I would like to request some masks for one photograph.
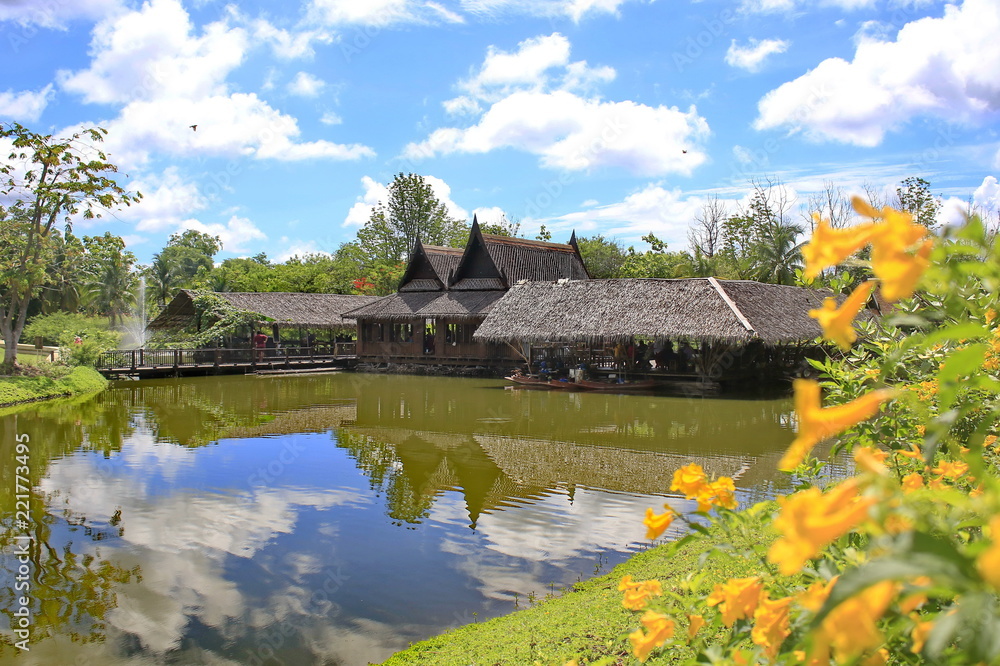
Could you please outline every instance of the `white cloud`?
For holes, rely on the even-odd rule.
[[[563,215],[525,220],[533,225],[544,224],[549,230],[563,232],[565,236],[573,228],[580,235],[603,234],[607,237],[620,237],[624,242],[639,243],[642,236],[651,232],[669,244],[673,250],[678,250],[687,244],[687,230],[705,201],[699,196],[683,197],[679,188],[668,190],[657,184],[648,184],[643,188],[628,195],[622,201]]]
[[[453,152],[485,153],[502,148],[511,148],[539,155],[544,167],[581,171],[610,165],[640,174],[688,173],[707,159],[695,144],[709,135],[708,123],[692,107],[685,113],[674,107],[652,107],[632,102],[607,102],[590,92],[593,88],[614,78],[616,72],[610,67],[591,68],[585,61],[570,62],[570,42],[559,32],[522,41],[513,53],[490,47],[478,72],[457,85],[465,94],[444,103],[447,112],[478,117],[478,122],[466,128],[450,127],[436,129],[425,140],[407,145],[402,156],[411,161]]]
[[[725,56],[725,62],[732,66],[752,72],[756,72],[760,70],[765,60],[772,54],[784,53],[787,49],[789,44],[786,40],[772,39],[759,40],[750,37],[748,46],[738,46],[734,38]]]
[[[37,122],[52,96],[53,86],[49,84],[39,91],[27,91],[15,92],[11,90],[0,92],[0,116],[24,122]]]
[[[152,0],[140,9],[104,22],[95,28],[91,48],[93,58],[89,68],[75,72],[61,72],[59,78],[64,90],[80,94],[86,102],[121,105],[119,117],[101,124],[111,130],[107,145],[120,165],[143,165],[154,152],[182,155],[250,156],[283,160],[319,158],[346,160],[375,155],[369,147],[357,144],[344,145],[325,141],[300,142],[297,119],[279,111],[253,93],[232,92],[226,80],[230,73],[242,64],[251,45],[246,29],[231,26],[225,19],[206,25],[199,36],[195,34],[189,17],[178,0]],[[197,131],[191,131],[189,125],[198,125]]]
[[[973,192],[973,204],[977,209],[981,210],[985,213],[995,213],[1000,212],[1000,184],[995,176],[986,176],[979,187]]]
[[[215,223],[205,223],[198,220],[186,220],[182,222],[179,231],[192,229],[215,236],[219,236],[223,244],[223,248],[228,252],[235,253],[242,253],[248,251],[246,244],[254,240],[267,240],[267,235],[252,222],[248,218],[244,218],[233,215],[225,224]]]
[[[306,97],[317,97],[326,85],[324,81],[310,74],[300,71],[288,85],[289,92],[295,95]]]
[[[272,262],[283,263],[296,256],[301,257],[308,255],[320,255],[331,256],[331,253],[321,248],[317,241],[313,240],[304,241],[297,239],[293,240],[286,237],[281,239],[285,247],[272,258]]]
[[[355,0],[310,0],[307,6],[307,14],[310,22],[319,22],[330,26],[351,25],[361,25],[382,27],[404,23],[460,23],[465,20],[458,14],[447,9],[438,3],[421,0],[366,0],[362,2]]]
[[[570,62],[571,45],[568,39],[559,33],[527,39],[519,43],[516,52],[506,52],[491,45],[478,72],[458,84],[458,88],[464,92],[461,96],[444,102],[445,110],[454,115],[481,113],[481,103],[496,102],[517,91],[554,89],[578,92],[591,92],[597,85],[613,80],[616,74],[614,69],[609,67],[592,68],[584,61]]]
[[[916,20],[904,26],[893,42],[870,38],[861,40],[851,62],[838,58],[827,59],[810,72],[771,91],[759,103],[759,115],[754,125],[758,129],[784,127],[817,140],[833,140],[865,146],[878,146],[886,133],[917,116],[928,115],[954,122],[980,122],[994,117],[1000,106],[1000,82],[994,74],[1000,69],[1000,5],[993,0],[967,0],[960,6],[946,5],[943,17]]]
[[[339,115],[332,111],[328,111],[323,113],[320,119],[320,122],[327,125],[338,125],[343,123],[343,119]]]
[[[356,202],[349,211],[342,226],[362,226],[369,220],[371,213],[377,205],[387,203],[389,196],[388,186],[379,182],[368,176],[364,176],[361,181],[365,192],[357,198]],[[437,177],[424,175],[424,180],[431,188],[434,194],[445,206],[449,216],[458,219],[465,220],[469,219],[469,212],[451,199],[451,188],[445,181]]]
[[[37,0],[3,0],[0,4],[0,21],[13,21],[25,26],[36,26],[65,29],[70,21],[79,19],[88,20],[97,20],[116,12],[121,9],[121,0],[73,0],[73,2],[41,2]],[[6,39],[12,46],[19,39],[30,39],[27,33],[19,34],[13,31]]]
[[[620,6],[628,0],[462,0],[462,7],[471,13],[493,16],[505,14],[524,14],[551,18],[566,17],[578,23],[585,15],[602,13],[616,15]]]
[[[179,229],[184,221],[197,211],[205,208],[208,200],[201,193],[196,184],[184,178],[175,167],[169,167],[160,175],[147,174],[128,184],[130,190],[141,192],[144,196],[139,202],[121,210],[117,216],[123,220],[136,222],[136,230],[144,232],[154,232],[173,231]]]
[[[472,212],[474,217],[478,220],[480,224],[497,224],[505,220],[505,212],[502,208],[495,206],[489,207],[481,207],[475,208]]]
[[[788,13],[800,8],[807,9],[817,6],[835,7],[845,10],[852,11],[875,6],[877,0],[743,0],[739,8],[743,11],[753,13],[774,13],[779,12]]]
[[[585,170],[601,167],[616,167],[638,174],[689,173],[707,157],[694,146],[709,135],[708,125],[693,106],[685,113],[674,107],[652,107],[632,102],[604,102],[594,99],[585,99],[564,91],[549,92],[517,92],[492,105],[476,125],[466,129],[444,128],[434,131],[424,142],[407,145],[404,156],[413,159],[456,152],[483,153],[500,148],[513,148],[539,155],[543,166],[556,169]]]
[[[388,187],[368,176],[364,176],[361,181],[365,192],[358,197],[356,203],[350,208],[342,226],[363,226],[369,219],[372,211],[379,203],[388,200]]]
[[[315,29],[292,31],[276,27],[266,20],[258,18],[247,22],[254,33],[255,40],[266,42],[270,45],[275,56],[283,60],[289,60],[314,56],[313,41],[327,44],[333,41],[333,36],[327,31]]]

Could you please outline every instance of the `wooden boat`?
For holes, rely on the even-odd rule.
[[[576,386],[587,390],[619,392],[620,391],[634,391],[651,390],[656,388],[661,384],[656,380],[646,380],[632,381],[620,383],[612,382],[606,382],[587,380],[582,380],[576,383]]]
[[[527,375],[513,375],[504,378],[520,386],[543,389],[550,389],[561,388],[547,378],[538,377]]]
[[[513,382],[518,386],[545,389],[568,390],[583,388],[579,384],[570,381],[554,380],[547,378],[523,375],[512,375],[504,378],[507,380]]]

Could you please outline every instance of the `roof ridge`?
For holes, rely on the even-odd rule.
[[[707,280],[714,288],[732,311],[739,321],[747,331],[758,337],[760,337],[735,303],[722,287],[715,277],[708,277]]]

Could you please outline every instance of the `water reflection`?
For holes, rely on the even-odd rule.
[[[787,481],[773,470],[781,451],[791,438],[788,400],[724,400],[504,390],[498,381],[333,374],[295,377],[224,377],[127,383],[87,401],[32,407],[1,417],[3,454],[11,459],[15,433],[31,434],[38,541],[45,544],[35,568],[51,587],[38,589],[39,629],[30,654],[0,646],[0,657],[24,663],[368,663],[447,627],[509,611],[515,602],[604,570],[643,546],[640,515],[653,501],[684,505],[681,499],[663,497],[675,469],[694,458],[715,474],[735,475],[742,502],[768,496]],[[14,505],[3,500],[4,553],[10,551]],[[2,465],[2,481],[12,486],[11,470]]]

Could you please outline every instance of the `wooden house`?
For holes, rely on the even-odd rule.
[[[343,317],[357,320],[358,330],[357,354],[359,362],[467,365],[507,365],[520,359],[518,348],[504,342],[485,342],[474,339],[474,333],[495,303],[515,284],[526,281],[570,279],[587,280],[589,275],[583,263],[574,235],[566,245],[483,233],[475,218],[465,250],[427,245],[416,242],[396,293],[346,313]]]
[[[781,377],[803,366],[802,358],[814,350],[823,330],[809,312],[820,307],[828,296],[840,302],[846,297],[824,290],[711,277],[675,279],[621,279],[533,282],[516,285],[496,302],[474,336],[483,343],[552,346],[571,353],[567,362],[608,365],[609,348],[641,339],[660,345],[690,343],[698,349],[689,372],[702,380],[738,380]],[[862,321],[879,315],[874,307],[861,313]]]

